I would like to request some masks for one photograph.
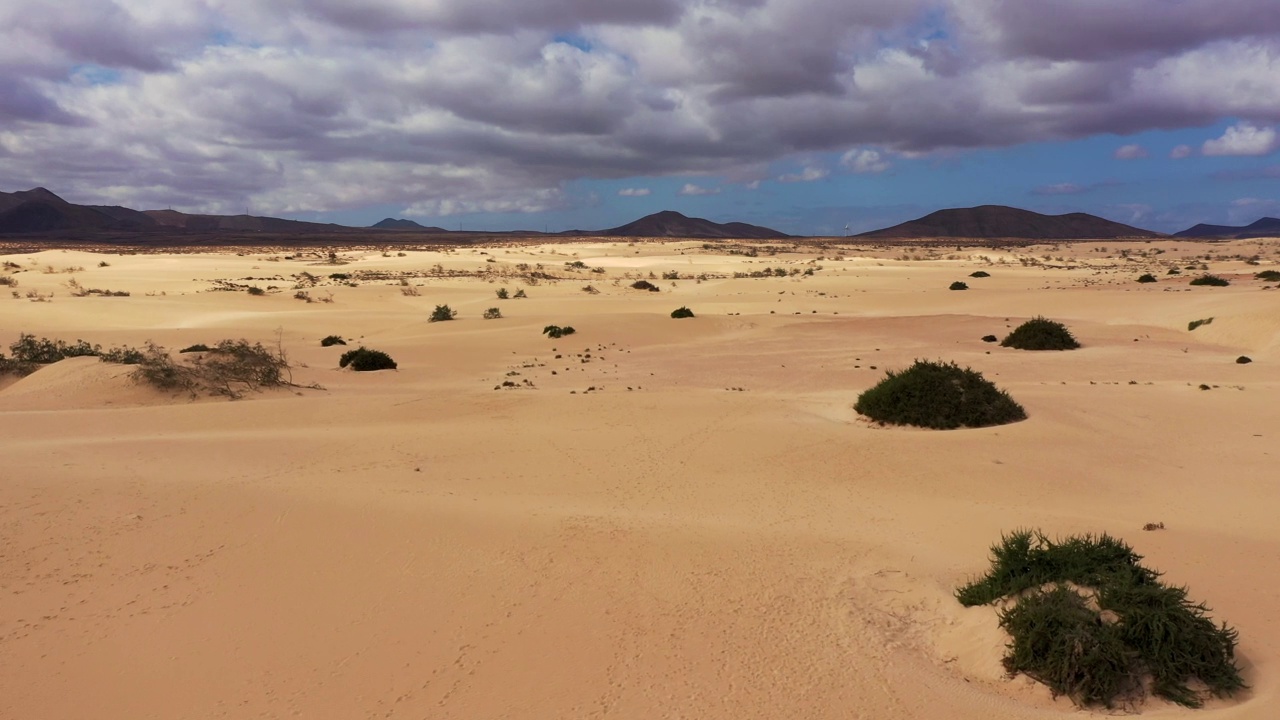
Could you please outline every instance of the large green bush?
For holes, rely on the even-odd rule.
[[[858,413],[883,424],[907,425],[936,429],[977,428],[1016,422],[1026,418],[1025,410],[1007,394],[975,371],[955,364],[917,360],[910,368],[899,372],[889,371],[882,381],[859,396],[854,408]]]
[[[397,363],[387,354],[381,351],[368,349],[362,346],[357,349],[344,352],[339,360],[339,366],[343,368],[350,367],[355,371],[373,371],[397,368]]]
[[[1025,322],[1014,330],[1001,341],[1001,346],[1034,351],[1067,350],[1077,349],[1081,346],[1064,324],[1041,317],[1035,317]]]
[[[1013,598],[1017,602],[1000,612],[1000,624],[1012,637],[1003,663],[1010,673],[1023,673],[1049,686],[1055,695],[1067,695],[1080,706],[1124,704],[1140,700],[1149,684],[1154,695],[1192,708],[1201,706],[1206,695],[1226,696],[1246,686],[1233,657],[1238,635],[1233,628],[1213,623],[1204,604],[1190,602],[1185,588],[1165,586],[1157,572],[1144,567],[1131,547],[1110,535],[1070,537],[1056,542],[1037,531],[1016,531],[991,548],[991,571],[956,590],[957,599],[968,607]]]

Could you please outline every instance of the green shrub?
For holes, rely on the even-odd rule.
[[[428,320],[429,322],[450,321],[456,318],[457,312],[453,310],[447,305],[437,305],[431,314]]]
[[[522,299],[527,298],[527,294],[523,288],[519,288],[513,295],[513,299]]]
[[[969,277],[974,278],[985,278],[990,277],[990,273],[982,270],[978,270],[970,274]]]
[[[1157,572],[1144,567],[1130,545],[1108,535],[1071,537],[1055,542],[1039,532],[1016,531],[991,548],[991,571],[956,590],[958,601],[967,606],[995,603],[1004,598],[1017,598],[1017,603],[1000,612],[1000,624],[1012,637],[1003,663],[1010,673],[1020,672],[1048,685],[1055,695],[1067,695],[1080,706],[1113,705],[1140,699],[1148,682],[1154,695],[1190,707],[1202,706],[1205,695],[1224,696],[1246,687],[1234,660],[1237,631],[1212,621],[1205,606],[1188,600],[1186,588],[1165,586]],[[1205,693],[1192,689],[1202,683]]]
[[[1008,395],[975,371],[955,364],[917,360],[911,367],[899,372],[889,371],[882,381],[859,396],[854,408],[858,413],[882,424],[907,425],[936,429],[977,428],[1011,423],[1027,418],[1025,410]]]
[[[144,360],[144,351],[140,349],[126,346],[112,348],[101,352],[98,356],[100,361],[118,364],[129,365],[136,365],[140,363]]]
[[[497,307],[493,307],[485,310],[482,317],[487,320],[494,319],[498,319],[502,318],[501,310]]]
[[[957,291],[960,290],[965,290],[969,289],[967,284],[961,281],[955,281],[949,285],[949,290]]]
[[[253,296],[263,296],[267,292],[260,287],[255,286],[251,286],[246,289],[247,293]]]
[[[1000,340],[997,336],[988,334],[981,338],[983,342],[992,343],[998,342]]]
[[[631,285],[631,288],[641,290],[646,290],[652,292],[660,292],[660,288],[652,283],[651,283],[646,280],[638,280]]]
[[[509,298],[509,293],[507,288],[499,288],[496,292],[497,299],[504,300]]]
[[[180,355],[181,354],[196,352],[208,352],[212,349],[207,345],[202,343],[198,343],[179,350]]]
[[[1170,268],[1167,272],[1168,275],[1176,276],[1181,274],[1181,270],[1175,267],[1176,268]]]
[[[1080,344],[1063,324],[1039,316],[1025,322],[1014,330],[1001,341],[1001,346],[1033,351],[1070,350],[1079,348]]]
[[[1236,360],[1236,364],[1248,364],[1253,362],[1251,358],[1247,356],[1238,356]]]
[[[671,317],[675,319],[690,318],[695,317],[693,311],[685,306],[683,306],[671,312]]]
[[[389,369],[397,369],[397,363],[388,355],[381,351],[368,349],[363,347],[345,352],[339,359],[340,369],[350,366],[353,371],[373,371]]]
[[[1267,270],[1256,273],[1255,278],[1263,281],[1274,282],[1280,281],[1280,270]]]
[[[543,333],[549,337],[554,339],[574,334],[576,331],[573,327],[569,326],[562,327],[553,325],[544,327]]]
[[[1210,317],[1192,321],[1188,323],[1188,331],[1193,331],[1201,326],[1211,324],[1215,318]]]
[[[336,345],[341,345],[345,346],[347,343],[342,337],[335,335],[330,335],[323,338],[320,342],[322,347],[330,347]]]
[[[1218,287],[1227,286],[1231,283],[1225,279],[1211,274],[1206,274],[1190,281],[1189,285],[1198,286],[1211,286]]]
[[[1142,275],[1137,278],[1137,282],[1145,284],[1148,283],[1153,283],[1157,282],[1157,278],[1153,275],[1148,273]]]

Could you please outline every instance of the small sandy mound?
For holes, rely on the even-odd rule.
[[[136,384],[129,377],[133,367],[101,362],[95,357],[74,357],[46,366],[0,390],[0,409],[8,411],[41,411],[148,405],[165,402],[165,397],[150,389]]]

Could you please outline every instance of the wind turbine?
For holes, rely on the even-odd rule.
[[[850,225],[847,223],[844,227],[844,234],[847,238],[849,235]]]

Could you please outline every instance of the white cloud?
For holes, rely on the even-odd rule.
[[[865,149],[856,149],[846,152],[841,159],[841,165],[854,173],[871,174],[883,172],[891,167],[891,163],[877,150]]]
[[[1165,0],[938,0],[361,0],[60,0],[53,2],[0,2],[0,189],[43,184],[75,200],[214,211],[254,208],[266,212],[341,210],[389,203],[435,213],[561,207],[569,181],[663,176],[717,178],[707,184],[738,187],[767,176],[763,169],[790,158],[844,151],[842,171],[884,173],[897,158],[1113,133],[1124,136],[1155,128],[1203,127],[1227,117],[1280,124],[1280,16],[1271,0],[1169,3]],[[1276,149],[1274,128],[1242,124],[1205,144],[1205,153],[1259,154]],[[811,168],[789,174],[797,181],[819,179]]]
[[[1136,144],[1127,144],[1117,148],[1113,155],[1114,159],[1127,160],[1131,160],[1145,158],[1148,156],[1148,152],[1143,146]]]
[[[1231,202],[1228,212],[1229,221],[1234,224],[1249,224],[1265,216],[1280,216],[1280,199],[1271,199],[1247,197],[1237,199]]]
[[[679,195],[686,196],[695,196],[716,195],[722,191],[718,188],[710,188],[704,187],[691,183],[686,183],[679,192]]]
[[[787,183],[812,182],[826,178],[829,174],[829,171],[823,168],[809,166],[804,168],[801,173],[792,173],[780,175],[777,179],[780,182]]]
[[[1182,144],[1174,147],[1170,153],[1170,158],[1175,159],[1184,159],[1193,155],[1195,150],[1189,145]]]
[[[1269,154],[1278,148],[1276,130],[1271,127],[1260,127],[1243,122],[1227,128],[1222,137],[1205,141],[1202,147],[1203,154],[1207,156],[1259,156]]]
[[[618,191],[617,195],[624,197],[642,197],[649,196],[652,191],[648,188],[625,188]]]

